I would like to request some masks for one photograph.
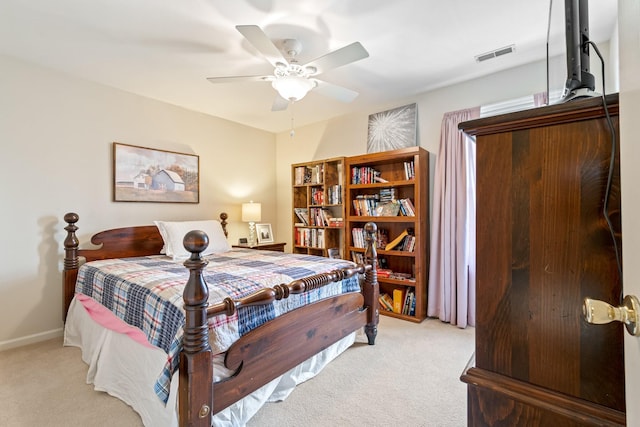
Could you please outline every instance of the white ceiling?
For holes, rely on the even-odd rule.
[[[550,0],[145,0],[0,0],[0,52],[109,86],[273,132],[285,131],[291,127],[291,111],[271,112],[275,92],[268,82],[212,84],[205,79],[210,76],[270,74],[273,68],[235,29],[235,25],[258,24],[271,39],[297,38],[304,47],[298,58],[303,63],[356,41],[360,41],[370,54],[369,58],[329,71],[321,76],[323,80],[357,91],[361,95],[348,105],[313,92],[292,107],[296,127],[356,111],[375,111],[375,106],[388,104],[429,90],[545,58]],[[617,16],[617,0],[590,0],[590,38],[596,42],[608,41],[613,32]],[[551,36],[552,55],[564,42],[562,0],[554,0]],[[514,44],[515,53],[480,63],[473,56]]]

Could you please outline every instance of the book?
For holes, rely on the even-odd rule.
[[[396,201],[388,201],[390,202],[380,203],[376,206],[375,212],[375,216],[389,216],[394,217],[398,215],[400,207],[399,203]]]
[[[408,228],[408,229],[403,230],[398,236],[387,244],[385,248],[386,251],[392,250],[398,246],[404,239],[406,237],[411,234],[412,235],[413,234],[413,230]]]
[[[377,274],[379,278],[382,277],[380,278],[388,277],[393,273],[391,269],[378,268],[377,270]]]
[[[379,296],[379,301],[384,308],[388,311],[393,311],[393,301],[389,295],[385,293],[384,293]]]
[[[415,280],[410,273],[393,272],[392,271],[388,277],[391,279],[400,280],[405,280],[409,281],[411,280],[415,281]]]
[[[398,313],[398,314],[402,313],[402,309],[404,302],[404,291],[401,289],[397,288],[393,290],[393,312]]]
[[[296,215],[305,226],[309,226],[309,222],[308,209],[306,208],[294,208],[294,211]]]
[[[409,311],[409,315],[414,316],[415,316],[416,304],[416,302],[415,293],[412,293],[411,304]]]
[[[328,220],[328,226],[333,227],[341,227],[344,225],[344,221],[343,218],[339,217],[330,217]]]

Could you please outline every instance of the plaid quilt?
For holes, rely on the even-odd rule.
[[[119,318],[143,331],[149,342],[167,352],[167,362],[155,385],[155,393],[166,403],[169,395],[170,380],[178,365],[185,319],[182,295],[189,273],[182,263],[165,256],[145,257],[94,261],[80,266],[75,291],[91,297],[113,312]],[[226,297],[241,298],[265,287],[271,287],[307,276],[351,265],[348,261],[321,257],[244,249],[234,249],[228,252],[207,256],[208,263],[203,275],[209,289],[209,303],[221,302]],[[238,310],[233,316],[222,315],[209,320],[210,332],[210,343],[214,353],[223,352],[242,335],[285,312],[332,295],[360,290],[357,276],[343,281],[300,295],[292,295],[288,299],[259,307],[249,307]]]

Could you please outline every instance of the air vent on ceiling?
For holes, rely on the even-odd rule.
[[[511,53],[515,51],[515,45],[511,45],[504,47],[482,54],[475,56],[475,60],[478,62],[482,62],[490,59],[505,55]]]

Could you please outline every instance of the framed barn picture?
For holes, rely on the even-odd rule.
[[[113,142],[113,200],[119,202],[157,202],[180,203],[199,203],[199,156],[195,155],[129,145]]]

